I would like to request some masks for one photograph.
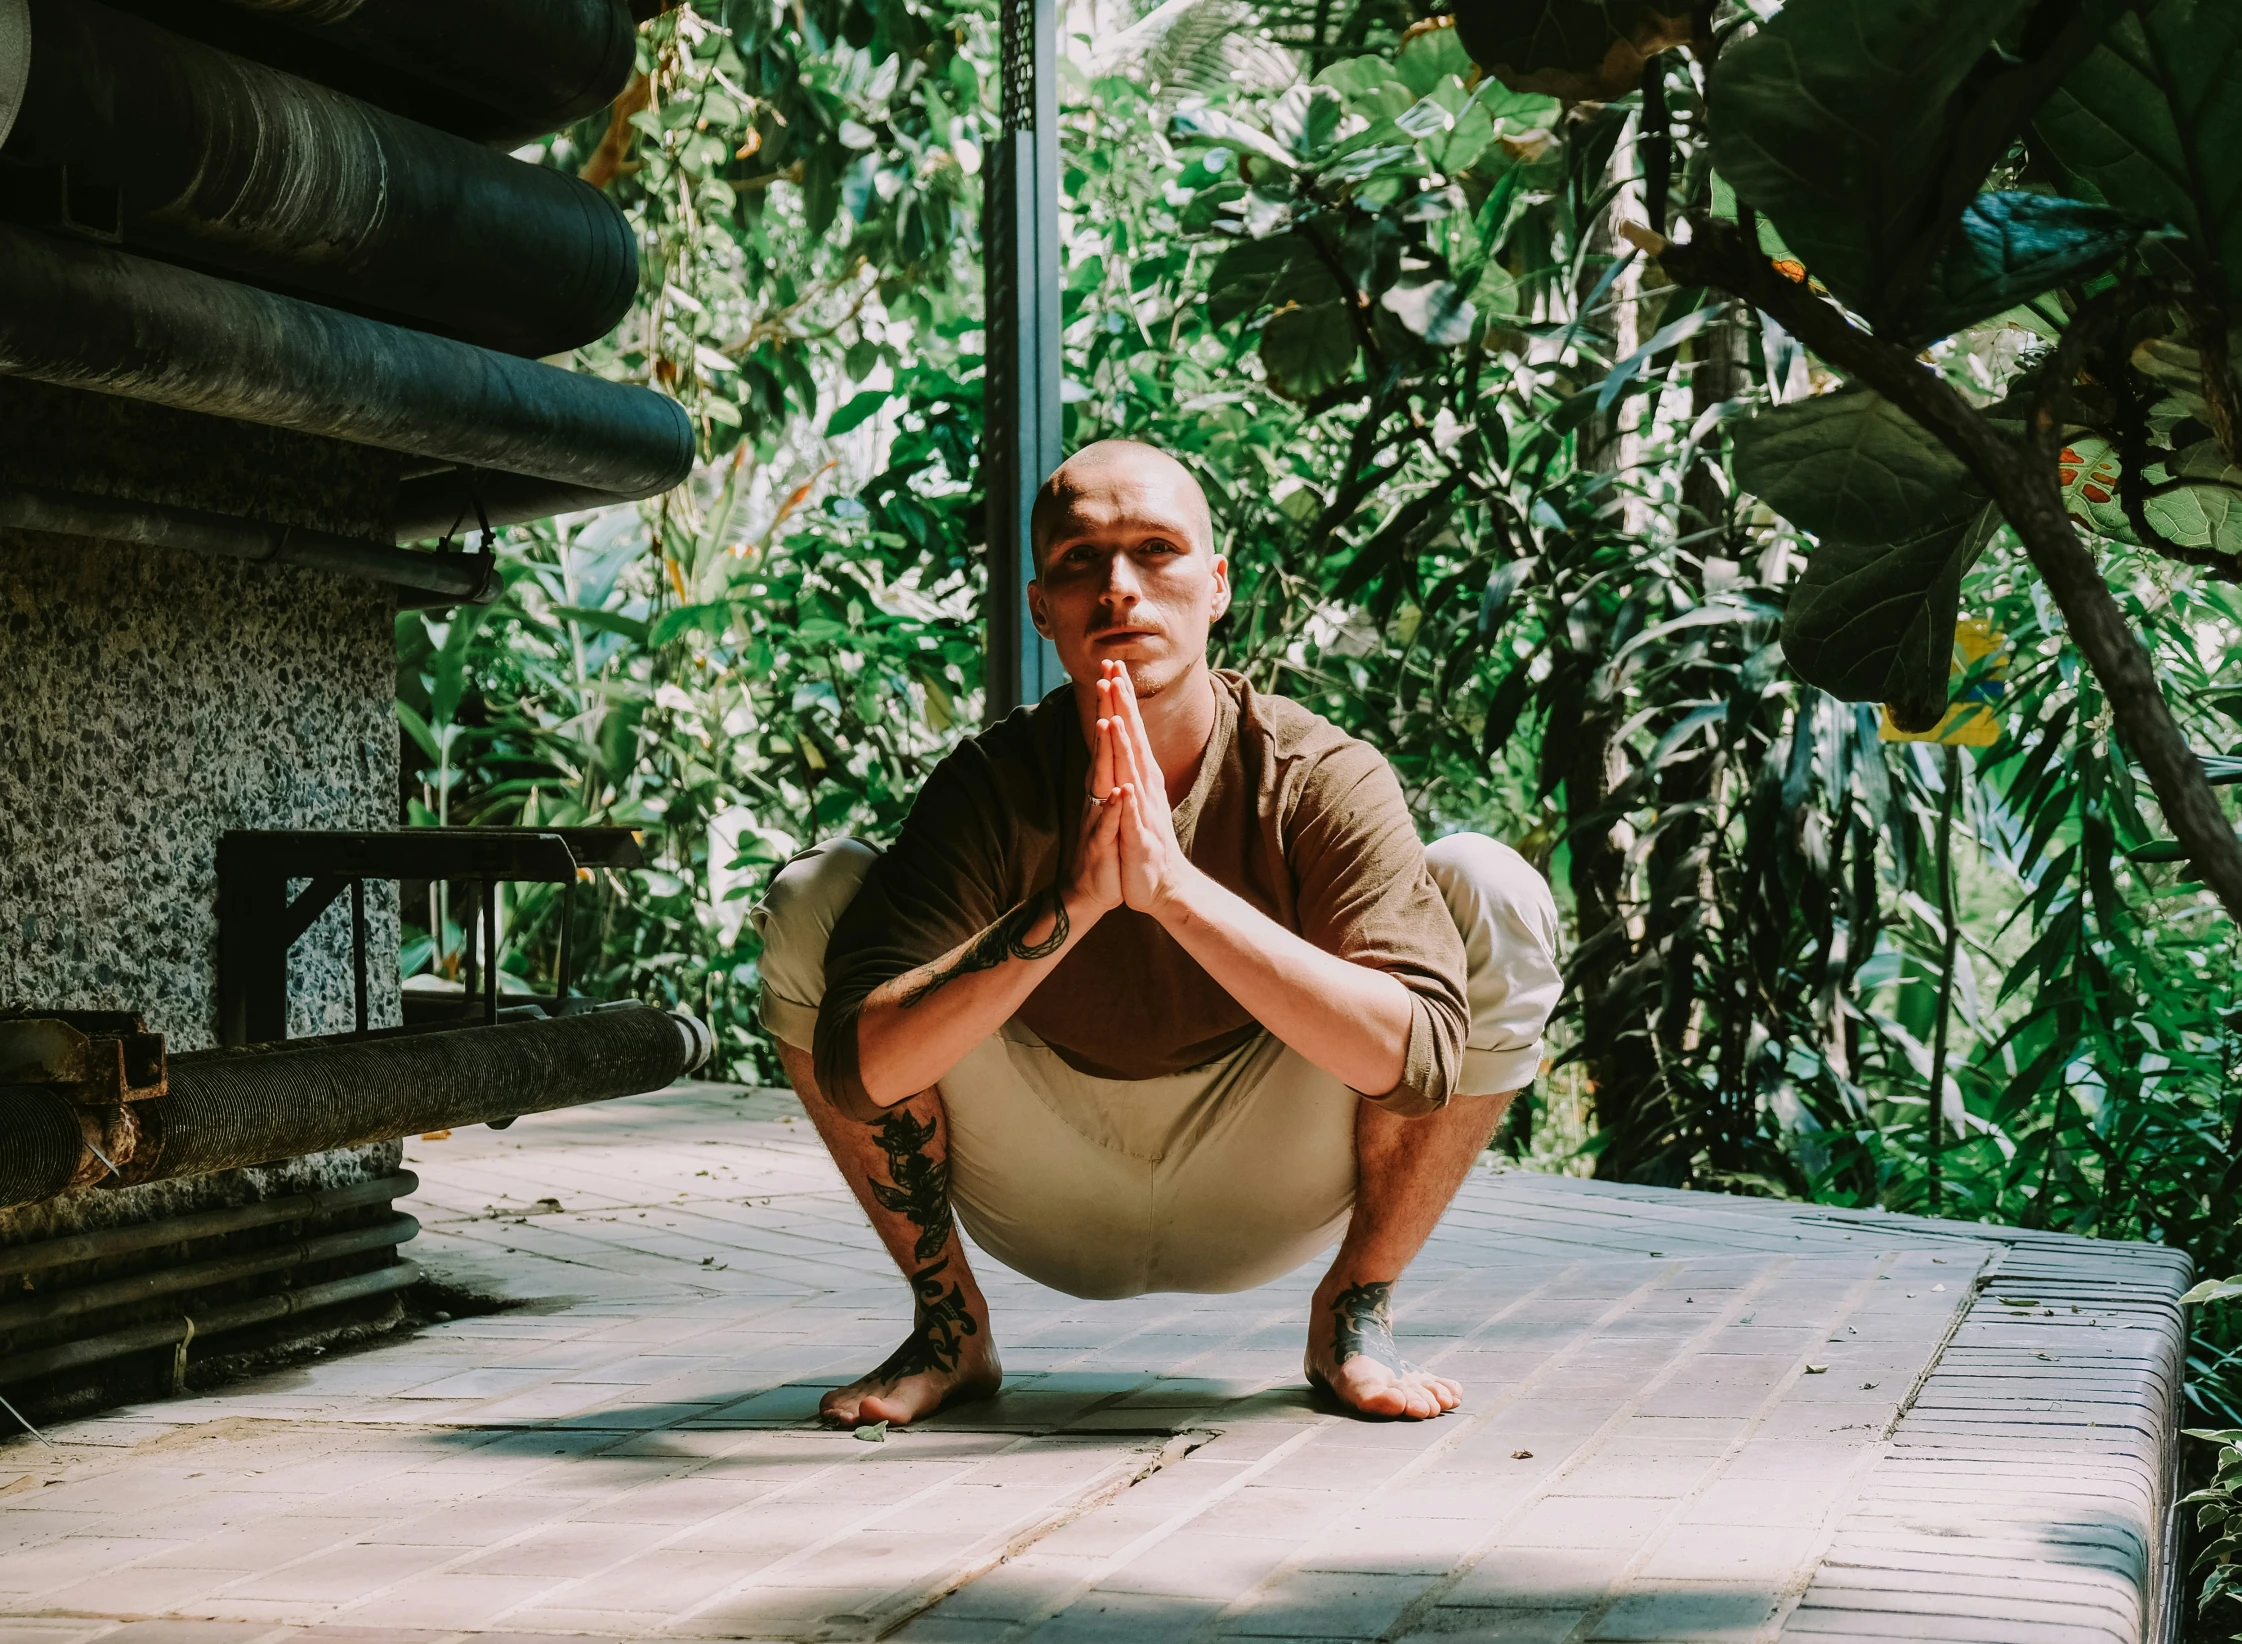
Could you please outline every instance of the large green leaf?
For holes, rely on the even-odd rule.
[[[1986,498],[1965,466],[1907,414],[1870,390],[1850,387],[1831,394],[1790,402],[1738,425],[1734,459],[1738,481],[1794,525],[1822,539],[1869,545],[1901,539],[1971,516]]]
[[[1424,96],[1448,76],[1468,77],[1473,66],[1472,57],[1460,34],[1456,18],[1434,17],[1411,27],[1395,60],[1395,71],[1416,95]]]
[[[2151,524],[2167,539],[2191,547],[2207,548],[2231,555],[2242,555],[2242,470],[2230,462],[2217,440],[2203,439],[2178,452],[2168,467],[2174,488],[2148,498],[2143,508]],[[2153,465],[2145,473],[2153,485],[2161,477]]]
[[[1294,400],[1306,400],[1344,381],[1354,365],[1358,336],[1343,303],[1332,301],[1309,306],[1288,306],[1272,316],[1261,334],[1260,353],[1272,389]]]
[[[1815,276],[1848,305],[1881,323],[1886,317],[1886,296],[1926,236],[1941,227],[1941,186],[1959,134],[1962,86],[1996,39],[2030,9],[2034,0],[1793,0],[1777,16],[1721,54],[1707,87],[1714,162],[1744,201],[1762,211]]]
[[[2158,0],[2120,19],[2042,108],[2034,124],[2044,145],[2068,174],[2070,191],[2176,227],[2183,237],[2153,247],[2150,255],[2178,263],[2227,303],[2242,308],[2242,7],[2229,0]]]
[[[1217,327],[1254,314],[1268,301],[1271,288],[1290,267],[1296,242],[1289,234],[1269,239],[1241,241],[1228,247],[1217,260],[1208,280],[1209,318]]]
[[[1819,542],[1789,600],[1782,637],[1785,654],[1801,677],[1844,700],[1888,702],[1903,729],[1928,729],[1944,713],[1961,578],[2000,520],[1965,466],[1903,412],[1870,391],[1849,388],[1836,394],[1790,403],[1742,424],[1735,438],[1735,468],[1738,482]]]
[[[1693,36],[1688,0],[1460,0],[1454,9],[1456,33],[1473,59],[1514,91],[1539,93],[1571,100],[1605,100],[1623,95],[1639,86],[1643,64],[1659,51],[1686,43]]]
[[[1976,515],[1875,547],[1826,541],[1815,550],[1791,594],[1782,629],[1783,653],[1801,677],[1844,700],[1885,702],[1901,730],[1926,731],[1937,725],[1949,706],[1949,681],[1962,578],[2001,522],[1992,504],[1982,502]]]
[[[2014,305],[2071,280],[2090,276],[2107,268],[2141,237],[2141,223],[2106,206],[2023,192],[1981,194],[1963,213],[1958,231],[1948,241],[1910,307],[1907,329],[1918,340],[1934,339],[2006,311]]]

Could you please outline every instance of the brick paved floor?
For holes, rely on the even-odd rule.
[[[527,1644],[546,1639],[1028,1640],[1411,1640],[2142,1639],[2158,1626],[2183,1262],[2135,1247],[1492,1172],[1477,1173],[1406,1285],[1398,1317],[1410,1353],[1467,1383],[1465,1408],[1432,1424],[1365,1424],[1316,1412],[1298,1375],[1309,1271],[1244,1295],[1081,1303],[982,1264],[1011,1381],[1001,1398],[874,1444],[807,1424],[819,1393],[885,1355],[905,1324],[905,1295],[789,1096],[695,1086],[408,1145],[425,1231],[411,1253],[448,1280],[519,1304],[210,1396],[149,1404],[0,1446],[0,1644]]]

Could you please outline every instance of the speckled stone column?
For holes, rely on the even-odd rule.
[[[209,559],[163,550],[0,529],[0,1003],[138,1010],[181,1051],[215,1043],[217,835],[227,828],[369,828],[394,822],[398,776],[391,591],[314,572]],[[337,1031],[352,1025],[347,900],[330,909],[297,944],[291,961],[291,1034]],[[369,884],[373,1025],[395,1020],[396,888]]]

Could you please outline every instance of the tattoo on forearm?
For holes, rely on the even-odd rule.
[[[907,991],[899,1001],[901,1008],[909,1009],[957,978],[971,973],[995,968],[1009,958],[1033,962],[1058,952],[1070,934],[1071,924],[1060,889],[1056,886],[1031,895],[976,937],[953,961]],[[1027,934],[1047,910],[1054,917],[1051,931],[1042,941],[1028,942]]]
[[[882,1208],[905,1217],[918,1230],[913,1254],[918,1262],[928,1263],[941,1256],[953,1226],[950,1198],[950,1167],[947,1158],[932,1157],[926,1149],[937,1133],[934,1119],[922,1121],[897,1108],[878,1121],[874,1139],[887,1158],[889,1182],[869,1181],[870,1190]]]
[[[1391,1282],[1372,1282],[1353,1285],[1335,1297],[1330,1306],[1335,1321],[1332,1348],[1333,1363],[1339,1366],[1355,1356],[1366,1356],[1397,1373],[1408,1368],[1395,1347],[1391,1332]]]

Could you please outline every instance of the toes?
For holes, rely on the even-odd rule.
[[[835,1426],[852,1427],[858,1423],[858,1401],[852,1388],[831,1391],[821,1399],[818,1410],[820,1420]]]

